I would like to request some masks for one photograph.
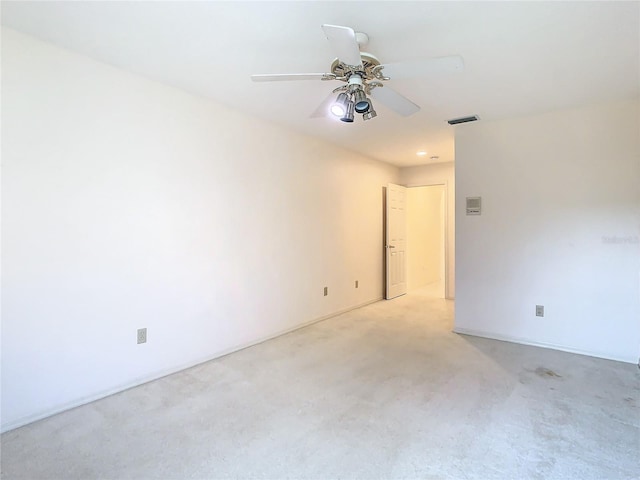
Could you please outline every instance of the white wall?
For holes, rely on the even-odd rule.
[[[456,331],[541,345],[607,358],[636,362],[640,353],[640,130],[638,101],[626,101],[550,113],[533,117],[473,124],[460,128],[456,135],[456,243]],[[465,216],[464,199],[468,196],[482,196],[482,216]],[[545,317],[535,317],[535,304],[545,305]]]
[[[453,299],[455,296],[455,227],[455,198],[454,163],[439,163],[437,164],[413,167],[408,167],[400,169],[400,184],[410,187],[415,186],[445,184],[446,192],[446,226],[446,274],[447,278],[446,293],[447,298]]]
[[[443,247],[443,200],[444,186],[435,186],[407,188],[407,266],[408,290],[415,289],[443,280],[442,272],[444,252]]]
[[[383,297],[383,185],[397,181],[397,169],[245,116],[209,101],[119,70],[3,28],[2,37],[2,246],[2,428],[6,429],[205,360],[328,315]],[[136,346],[136,328],[148,327],[148,344]],[[323,297],[324,286],[329,286],[329,297]]]

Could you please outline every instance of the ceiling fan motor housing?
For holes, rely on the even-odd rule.
[[[361,65],[357,67],[353,67],[345,64],[338,59],[333,60],[330,71],[339,79],[341,79],[346,82],[352,74],[358,74],[365,82],[371,80],[380,78],[376,74],[374,69],[380,65],[378,58],[373,55],[366,52],[361,52]]]

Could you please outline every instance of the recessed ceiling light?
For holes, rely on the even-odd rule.
[[[416,154],[416,155],[421,156],[426,156],[427,154],[427,152],[425,151],[418,151]]]

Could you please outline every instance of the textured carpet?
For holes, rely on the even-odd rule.
[[[454,304],[421,293],[379,302],[199,366],[4,434],[2,438],[2,479],[11,479],[280,478],[561,479],[640,479],[640,372],[632,365],[451,333]]]

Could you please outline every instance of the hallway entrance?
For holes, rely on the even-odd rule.
[[[445,292],[445,185],[432,185],[428,186],[411,187],[407,189],[407,286],[409,291],[421,290],[436,298],[445,298]]]

